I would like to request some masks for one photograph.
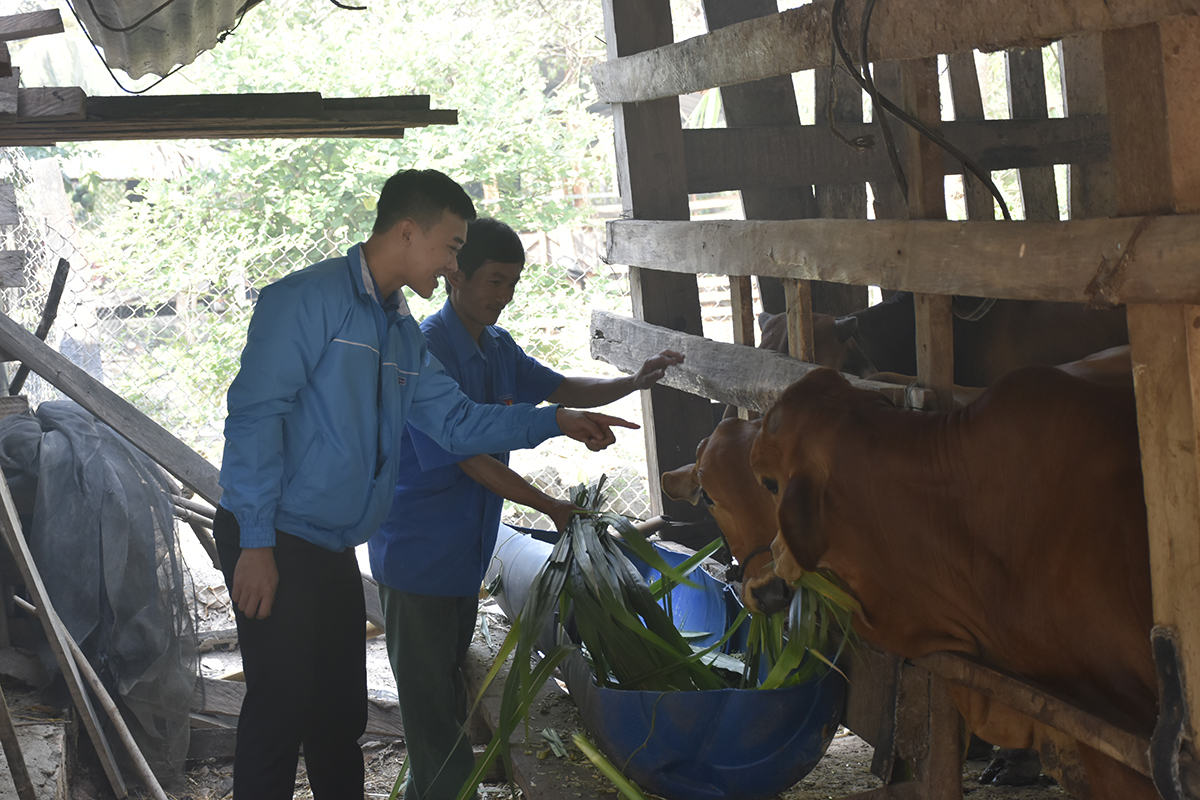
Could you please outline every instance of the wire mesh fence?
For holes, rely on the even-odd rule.
[[[65,180],[57,158],[32,160],[19,148],[0,149],[0,180],[16,185],[20,224],[4,232],[6,248],[26,251],[25,287],[4,290],[5,311],[30,331],[37,327],[59,258],[70,262],[70,273],[48,343],[217,465],[221,458],[225,394],[234,375],[257,293],[264,285],[310,263],[342,252],[359,237],[344,228],[282,232],[268,240],[240,238],[236,219],[209,226],[177,213],[171,203],[133,181],[93,181],[83,185]],[[602,261],[603,230],[598,219],[593,226],[521,235],[527,246],[527,263],[516,296],[500,321],[528,353],[566,374],[617,375],[618,371],[590,358],[588,324],[593,308],[630,314],[628,270]],[[556,438],[535,450],[513,453],[513,467],[549,493],[564,497],[569,486],[607,474],[614,510],[642,519],[650,513],[644,437],[638,432],[623,432],[615,446],[594,454],[572,442]],[[62,396],[49,383],[32,374],[21,390],[33,405]],[[724,279],[716,279],[705,294],[712,318],[728,313]],[[637,392],[605,410],[635,421],[642,419]],[[513,524],[543,526],[550,523],[535,513],[513,505],[505,514]],[[418,319],[439,308],[446,296],[439,290],[430,301],[408,297]]]

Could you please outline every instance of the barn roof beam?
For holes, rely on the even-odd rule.
[[[879,5],[871,15],[871,60],[907,60],[977,49],[989,51],[1018,46],[1039,46],[1075,33],[1107,31],[1135,26],[1177,15],[1200,13],[1200,0],[1047,0],[1037,3],[1010,4],[976,0],[894,0]],[[822,0],[776,14],[730,25],[704,35],[596,64],[592,73],[601,101],[613,103],[637,102],[673,96],[826,66],[830,60],[830,0]],[[848,28],[857,32],[864,0],[846,0]]]
[[[863,220],[722,221],[703,222],[618,220],[608,222],[607,261],[671,272],[823,280],[927,293],[1100,304],[1147,303],[1200,303],[1200,215],[1087,219],[1058,222],[867,221]]]

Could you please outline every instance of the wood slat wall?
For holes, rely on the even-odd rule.
[[[1038,46],[1070,34],[1114,30],[1200,10],[1200,0],[1045,0],[1037,3],[995,2],[988,0],[899,0],[880,5],[872,15],[870,56],[873,61],[916,59],[976,49],[990,51],[1019,46]],[[828,66],[831,47],[829,32],[831,3],[826,0],[758,19],[745,21],[698,37],[610,60],[593,68],[593,78],[602,101],[613,103],[640,102]],[[848,30],[858,30],[864,0],[847,0]]]

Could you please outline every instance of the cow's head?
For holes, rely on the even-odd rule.
[[[864,377],[877,371],[862,349],[856,337],[858,330],[858,318],[852,315],[840,317],[819,313],[813,313],[814,357],[816,364],[859,377]],[[789,352],[786,313],[771,315],[764,313],[759,316],[761,335],[760,347],[785,354]]]
[[[832,370],[824,369],[811,372],[790,386],[772,406],[762,420],[761,431],[752,448],[751,465],[757,479],[776,501],[779,538],[775,541],[776,571],[780,576],[793,580],[802,572],[817,569],[830,545],[824,519],[826,492],[838,423],[849,403],[863,401],[863,393],[855,389],[840,375]]]
[[[772,545],[777,529],[775,500],[756,480],[750,468],[750,449],[759,431],[760,421],[747,421],[734,418],[722,421],[710,436],[698,445],[695,463],[663,474],[662,485],[666,496],[696,504],[703,501],[721,529],[730,552],[740,570],[743,587],[743,601],[750,610],[771,613],[787,605],[792,595],[791,586],[777,577],[772,569]]]

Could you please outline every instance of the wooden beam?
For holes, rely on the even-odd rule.
[[[1157,301],[1171,305],[1131,305],[1127,308],[1149,533],[1154,622],[1172,630],[1178,647],[1180,677],[1189,710],[1182,735],[1193,742],[1200,729],[1200,617],[1195,600],[1200,594],[1200,466],[1198,455],[1200,416],[1200,313],[1196,298],[1167,296]],[[1200,143],[1193,134],[1200,120],[1200,18],[1186,17],[1103,35],[1104,70],[1113,136],[1113,164],[1118,214],[1194,213],[1200,209]]]
[[[789,385],[817,367],[782,354],[735,344],[716,342],[702,337],[685,334],[594,309],[591,322],[591,356],[626,371],[637,368],[647,356],[667,348],[685,353],[685,363],[672,368],[661,381],[676,390],[763,414]],[[898,406],[920,407],[932,402],[932,395],[923,389],[911,390],[904,386],[869,381],[847,376],[853,385],[882,393]],[[696,443],[709,434],[706,430],[692,442],[693,456]]]
[[[83,121],[86,117],[86,95],[83,90],[77,87],[48,87],[42,88],[20,89],[17,94],[17,120],[9,120],[10,124],[19,125],[25,120],[35,119],[44,122],[60,123],[70,121]]]
[[[639,219],[688,220],[689,211],[678,100],[673,97],[647,103],[613,106],[617,177],[626,214]],[[707,401],[660,384],[643,393],[643,427],[647,445],[647,466],[652,486],[658,486],[657,475],[693,461],[695,443],[712,430],[712,413]],[[703,332],[696,276],[634,267],[630,271],[633,314],[646,322],[697,335]],[[669,0],[603,0],[608,58],[616,58],[648,49],[674,40]],[[667,513],[680,519],[699,519],[707,512],[683,501],[673,501],[658,491],[651,492],[651,514]]]
[[[829,65],[831,3],[825,0],[759,19],[746,21],[677,43],[667,43],[638,54],[626,54],[595,66],[592,73],[601,102],[631,103],[690,93]],[[976,0],[899,0],[877,6],[871,18],[870,60],[909,60],[975,49],[989,51],[1018,46],[1038,46],[1074,33],[1120,29],[1200,10],[1200,0],[1048,0],[1035,4],[1017,5]],[[846,13],[849,30],[858,30],[864,0],[847,0]]]
[[[913,661],[915,665],[954,683],[967,687],[1067,734],[1145,775],[1149,775],[1148,738],[1080,709],[1043,688],[955,653],[937,652]]]
[[[35,337],[6,315],[0,313],[0,349],[26,364],[33,371],[127,439],[196,493],[215,506],[223,492],[218,484],[219,470],[158,424],[62,355]]]
[[[55,9],[48,9],[14,15],[0,16],[0,42],[14,41],[63,32],[64,28],[59,10]]]
[[[7,43],[0,41],[0,77],[9,77],[13,75],[12,68],[11,57]]]
[[[824,280],[920,292],[1081,303],[1102,295],[1115,303],[1200,303],[1200,275],[1193,266],[1200,261],[1200,214],[1156,217],[1144,225],[1123,265],[1120,259],[1142,220],[1138,218],[1092,219],[1063,222],[862,221],[846,220],[663,222],[621,219],[608,222],[607,257],[612,262],[687,273],[726,275],[764,275]],[[1099,271],[1102,281],[1093,285]]]
[[[839,130],[850,139],[874,134],[877,146],[862,152],[852,149],[830,133],[828,125],[737,127],[683,131],[689,193],[701,193],[739,189],[763,189],[803,183],[829,185],[890,180],[893,174],[875,124],[861,123],[839,123]],[[1043,120],[960,120],[943,123],[945,138],[971,156],[986,170],[1049,166],[1060,163],[1087,164],[1104,162],[1110,154],[1107,121],[1102,115]],[[961,174],[963,166],[947,154],[940,154],[944,174]],[[898,149],[908,141],[907,128],[894,125]]]

